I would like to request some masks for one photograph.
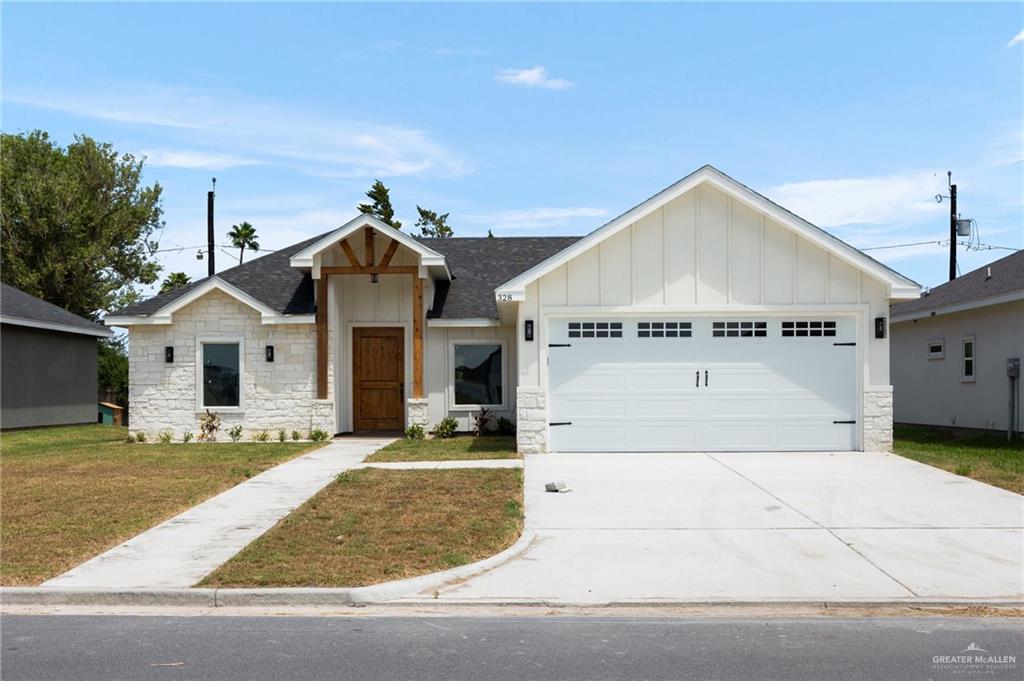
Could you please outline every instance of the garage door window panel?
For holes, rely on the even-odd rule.
[[[587,338],[622,338],[622,322],[568,322],[568,338],[574,338],[578,339]]]
[[[637,323],[637,338],[688,338],[692,337],[692,323],[679,321],[646,321]]]
[[[715,321],[712,327],[713,337],[720,338],[750,338],[767,337],[767,321],[723,321],[721,322]]]
[[[798,321],[781,321],[781,333],[782,337],[836,337],[836,321],[832,320],[827,321],[823,320],[802,320]]]

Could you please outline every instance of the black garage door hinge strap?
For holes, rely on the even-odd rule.
[[[835,342],[834,341],[833,346],[854,346],[857,344],[854,342]]]
[[[571,344],[565,343],[567,344],[548,344],[548,347],[571,347]]]
[[[835,420],[834,419],[833,424],[856,424],[856,420]]]
[[[550,421],[549,426],[563,426],[572,425],[572,422],[566,421],[568,422],[551,422]]]

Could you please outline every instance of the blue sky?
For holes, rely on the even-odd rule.
[[[263,248],[280,248],[348,221],[375,176],[389,184],[398,215],[411,229],[417,204],[450,214],[457,235],[584,234],[707,162],[860,248],[942,239],[948,235],[948,206],[935,203],[950,168],[959,187],[961,213],[977,220],[983,243],[1024,248],[1024,8],[1021,4],[793,5],[99,5],[2,5],[3,131],[47,130],[63,144],[79,132],[148,158],[145,179],[163,184],[166,224],[161,247],[192,246],[205,242],[205,192],[216,175],[219,241],[236,221],[255,224]],[[871,253],[926,286],[945,281],[946,249],[927,245]],[[203,277],[206,265],[190,250],[159,254],[166,268]],[[960,251],[963,272],[1005,255],[1007,250]],[[217,254],[221,269],[236,256]]]

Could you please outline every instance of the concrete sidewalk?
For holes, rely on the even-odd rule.
[[[206,501],[43,584],[44,588],[88,588],[161,589],[190,587],[218,567],[333,480],[337,474],[359,464],[365,457],[394,440],[390,438],[344,438],[318,450],[281,464]]]

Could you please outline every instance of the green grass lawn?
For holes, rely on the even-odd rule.
[[[283,461],[322,445],[307,443],[125,444],[126,429],[112,426],[90,425],[15,431],[0,435],[0,520],[0,585],[34,585],[57,575],[152,526]]]
[[[488,557],[512,545],[522,532],[523,473],[516,469],[398,470],[360,469],[345,473],[198,584],[205,587],[235,587],[362,586],[447,569]]]
[[[421,440],[405,439],[399,440],[376,452],[365,460],[371,462],[465,460],[498,459],[518,458],[515,436],[488,435],[483,437],[469,436],[460,436],[448,439],[425,439]]]
[[[950,430],[920,426],[895,426],[894,452],[911,459],[1024,495],[1024,440],[1008,442],[1004,434],[987,433],[957,430]]]

